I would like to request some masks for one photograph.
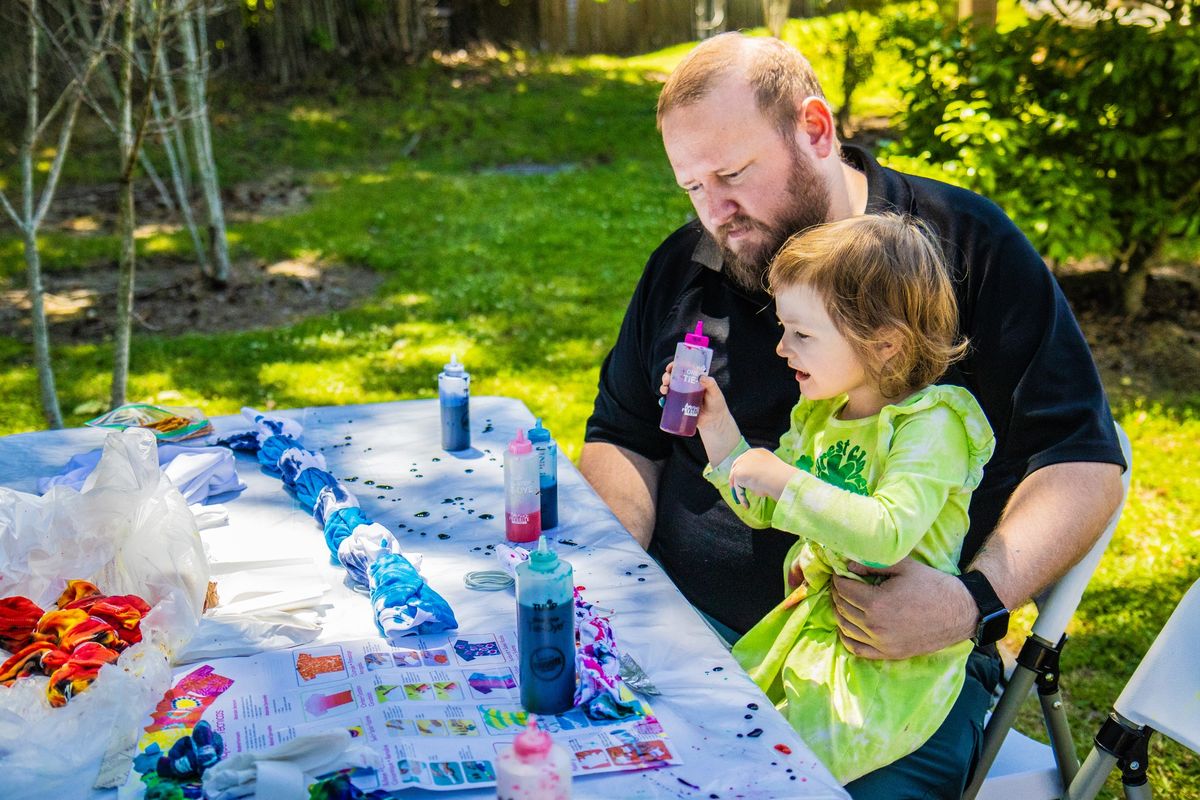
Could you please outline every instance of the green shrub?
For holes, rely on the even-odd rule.
[[[1110,16],[1087,27],[1075,27],[1047,18],[1002,33],[944,26],[929,18],[894,17],[888,34],[914,73],[907,95],[908,106],[897,121],[901,136],[890,154],[941,164],[942,177],[990,196],[1008,211],[1050,261],[1098,255],[1110,261],[1124,311],[1140,311],[1148,265],[1170,235],[1195,234],[1200,224],[1200,92],[1200,39],[1194,26],[1169,22],[1152,28]]]

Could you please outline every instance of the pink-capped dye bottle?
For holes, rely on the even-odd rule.
[[[517,736],[511,748],[502,751],[497,761],[497,799],[502,800],[571,800],[571,759],[566,749],[554,742],[550,735],[536,727],[535,715],[529,714],[527,729]]]
[[[541,534],[540,487],[538,459],[531,442],[522,428],[507,447],[504,457],[505,489],[505,527],[507,540],[516,543],[536,542]]]
[[[704,391],[700,384],[700,378],[707,375],[712,360],[712,350],[708,348],[709,338],[703,335],[703,321],[697,321],[694,332],[686,334],[684,341],[677,345],[668,393],[665,399],[660,425],[663,431],[681,436],[690,437],[695,433]]]

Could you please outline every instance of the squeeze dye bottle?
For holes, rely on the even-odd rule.
[[[712,352],[708,347],[709,339],[703,335],[703,321],[697,321],[694,332],[686,334],[683,342],[678,343],[668,392],[665,399],[660,427],[665,432],[687,437],[694,435],[704,392],[699,379],[707,374],[711,364]]]
[[[549,548],[545,537],[540,537],[537,549],[531,553],[528,561],[520,563],[516,568],[517,628],[520,668],[520,694],[522,706],[531,714],[560,714],[573,708],[576,685],[575,626],[573,568]]]
[[[509,443],[504,456],[505,490],[505,527],[507,541],[519,543],[536,542],[541,532],[541,521],[537,456],[533,451],[532,443],[526,438],[523,430],[518,430],[516,438]]]
[[[537,728],[535,717],[531,714],[528,721],[528,727],[516,737],[511,748],[502,751],[497,760],[497,799],[502,800],[571,800],[571,759],[566,749],[553,741],[549,734]]]
[[[541,525],[543,531],[554,528],[558,525],[557,486],[557,444],[551,437],[550,431],[542,425],[540,417],[533,428],[529,430],[528,435],[537,456],[539,476]]]
[[[438,377],[442,448],[447,451],[458,451],[468,449],[470,445],[469,414],[469,390],[470,376],[458,361],[456,355],[452,355],[450,363],[446,364]]]

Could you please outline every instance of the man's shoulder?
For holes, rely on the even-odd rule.
[[[932,178],[891,170],[895,176],[906,183],[912,196],[913,211],[945,235],[958,240],[968,229],[978,236],[994,240],[1015,234],[1021,235],[1018,227],[997,203],[977,192]]]

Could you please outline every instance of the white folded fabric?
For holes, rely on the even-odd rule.
[[[307,787],[318,776],[345,769],[358,767],[376,769],[380,767],[379,755],[364,743],[356,741],[345,729],[322,733],[305,735],[266,750],[234,755],[207,770],[203,777],[204,795],[210,800],[232,800],[243,797],[268,798],[301,798],[307,796]]]
[[[189,504],[201,503],[211,497],[244,489],[244,485],[238,476],[232,451],[222,447],[194,447],[160,443],[157,448],[159,465],[165,474],[180,491]],[[99,462],[101,449],[91,451],[73,456],[59,474],[37,479],[38,493],[45,494],[51,487],[60,485],[80,490]]]
[[[306,644],[319,636],[322,627],[285,612],[268,610],[252,614],[230,615],[207,615],[203,617],[195,635],[182,652],[176,655],[175,662],[176,666],[209,659],[247,655]]]

